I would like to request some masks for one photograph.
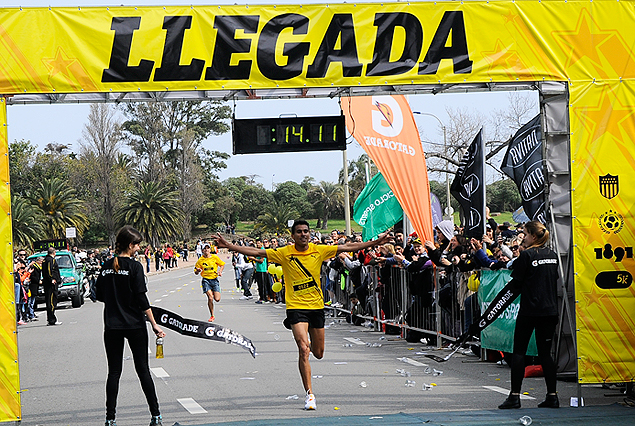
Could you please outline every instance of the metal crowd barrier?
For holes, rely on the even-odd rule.
[[[360,300],[366,313],[360,317],[370,322],[375,330],[380,330],[390,334],[398,334],[411,341],[417,341],[421,338],[427,338],[430,343],[436,341],[437,347],[441,347],[444,340],[453,341],[467,330],[472,320],[480,315],[480,311],[476,294],[467,289],[467,281],[469,274],[447,268],[435,268],[433,287],[422,294],[413,294],[411,290],[411,275],[407,270],[397,267],[362,266],[363,288],[354,288],[352,281],[346,273],[339,274],[332,283],[328,278],[328,267],[324,266],[322,273],[322,286],[327,311],[333,316],[350,314],[351,305],[348,296],[354,292],[361,295]],[[344,279],[342,286],[342,274]]]

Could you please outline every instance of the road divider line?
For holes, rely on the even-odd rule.
[[[406,363],[414,366],[418,366],[427,367],[428,365],[406,357],[402,357],[404,358],[397,358],[397,359]]]
[[[505,395],[509,395],[510,392],[511,391],[497,386],[484,386],[482,387]],[[521,394],[519,399],[530,400],[535,400],[536,398],[526,395]]]
[[[360,345],[366,345],[366,343],[357,338],[352,338],[348,337],[343,339],[353,344]]]
[[[153,367],[155,368],[150,368],[151,372],[158,378],[165,378],[170,377],[168,373],[161,367]]]
[[[191,414],[203,414],[207,413],[207,410],[206,410],[201,406],[192,398],[177,398],[177,401]]]

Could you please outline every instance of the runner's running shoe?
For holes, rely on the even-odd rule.
[[[315,396],[311,393],[306,392],[308,393],[307,394],[305,401],[305,410],[316,410],[316,400]]]

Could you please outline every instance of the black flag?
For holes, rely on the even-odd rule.
[[[502,171],[515,181],[520,193],[525,214],[531,219],[546,223],[545,212],[545,175],[543,169],[542,139],[540,123],[540,114],[516,132],[509,145],[501,166]]]
[[[485,233],[485,162],[484,147],[481,128],[462,159],[451,187],[451,193],[460,204],[464,215],[464,233],[467,238],[475,237],[480,239]]]
[[[256,355],[256,349],[251,340],[223,326],[213,323],[184,318],[175,313],[153,305],[151,308],[157,324],[177,332],[183,335],[225,342],[229,344],[237,345],[249,351],[254,359]]]

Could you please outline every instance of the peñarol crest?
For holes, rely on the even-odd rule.
[[[611,199],[618,195],[619,191],[619,176],[607,174],[603,176],[599,176],[599,189],[602,196],[608,199]]]

